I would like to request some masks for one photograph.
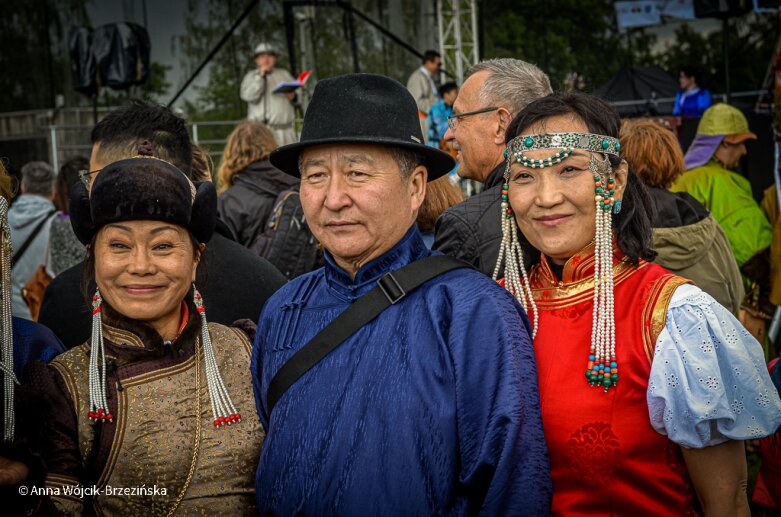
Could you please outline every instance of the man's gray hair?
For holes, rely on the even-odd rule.
[[[421,152],[401,147],[397,147],[389,147],[388,149],[393,159],[399,167],[400,173],[403,179],[407,179],[418,165],[426,165],[426,161],[424,156]]]
[[[21,168],[22,184],[23,192],[45,196],[52,196],[55,177],[53,169],[48,163],[41,161],[34,161],[26,164]]]
[[[533,101],[553,93],[548,76],[536,66],[521,60],[509,58],[500,58],[483,61],[473,66],[468,70],[466,78],[484,70],[488,73],[479,95],[486,107],[505,107],[514,117],[527,105]]]

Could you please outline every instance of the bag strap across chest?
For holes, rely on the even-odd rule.
[[[387,308],[403,299],[409,293],[427,281],[454,269],[472,267],[467,263],[448,256],[432,256],[411,263],[396,271],[387,273],[378,280],[377,286],[358,299],[299,350],[278,370],[270,383],[267,398],[267,414],[270,416],[276,404],[288,388],[359,329],[373,320]]]

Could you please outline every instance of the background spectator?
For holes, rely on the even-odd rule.
[[[14,253],[12,259],[12,282],[13,290],[12,299],[13,315],[31,320],[31,314],[22,296],[22,288],[33,275],[38,267],[45,263],[49,238],[49,230],[51,219],[56,210],[52,201],[54,184],[54,171],[47,162],[36,161],[25,164],[22,168],[21,194],[9,211],[8,217]]]

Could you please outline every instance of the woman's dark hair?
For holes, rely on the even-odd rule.
[[[523,133],[525,129],[538,122],[555,116],[572,115],[582,120],[591,133],[619,138],[621,120],[617,112],[606,102],[594,96],[578,92],[560,92],[535,100],[524,108],[513,120],[506,131],[505,143]],[[655,206],[646,188],[638,179],[630,167],[620,213],[613,216],[613,225],[619,249],[635,264],[641,259],[653,262],[657,253],[651,249],[652,235],[652,221],[655,215]],[[532,265],[539,260],[539,252],[532,247],[521,233],[525,256],[530,257]],[[608,155],[612,168],[617,167],[621,161],[619,157]]]
[[[703,88],[703,79],[700,72],[696,67],[690,66],[683,66],[679,68],[679,73],[683,73],[686,76],[694,79],[696,85]]]

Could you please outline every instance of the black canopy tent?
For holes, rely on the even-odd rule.
[[[678,82],[659,66],[628,66],[623,68],[609,80],[594,91],[595,95],[604,99],[609,102],[617,103],[616,108],[622,116],[653,114],[668,114],[672,112],[673,105],[671,101],[661,102],[657,99],[674,98],[679,87]],[[622,101],[635,101],[637,104],[623,104]]]

